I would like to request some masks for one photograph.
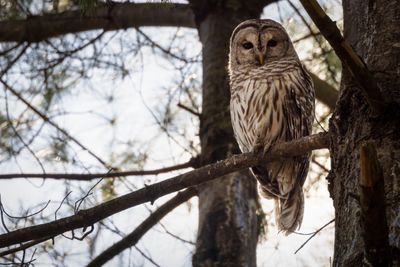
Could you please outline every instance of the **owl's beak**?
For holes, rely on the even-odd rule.
[[[257,58],[260,64],[260,65],[264,65],[265,61],[265,55],[263,53],[259,53],[258,56],[258,58]]]

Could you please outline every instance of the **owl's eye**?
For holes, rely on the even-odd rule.
[[[253,48],[253,44],[250,42],[246,42],[242,44],[243,48],[248,49],[246,50]]]
[[[268,41],[267,46],[270,47],[275,47],[277,45],[277,41],[273,39],[272,39]]]

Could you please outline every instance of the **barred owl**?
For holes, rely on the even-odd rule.
[[[230,42],[229,67],[231,101],[230,105],[231,119],[236,139],[242,152],[261,151],[266,152],[274,144],[281,141],[288,141],[311,134],[311,129],[314,116],[314,88],[311,78],[301,63],[286,30],[276,21],[255,19],[242,22],[233,31]],[[251,171],[259,183],[259,194],[266,198],[275,200],[275,206],[276,222],[279,229],[288,235],[300,227],[303,218],[304,206],[303,185],[307,175],[309,164],[309,154],[277,162],[271,162],[260,166],[252,167]]]

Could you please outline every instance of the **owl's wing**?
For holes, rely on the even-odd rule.
[[[301,73],[300,77],[302,88],[301,94],[300,92],[301,98],[300,96],[301,101],[296,103],[301,108],[304,118],[304,122],[306,123],[305,127],[308,129],[308,133],[304,135],[308,135],[312,133],[312,124],[314,120],[315,114],[314,115],[315,109],[315,94],[314,85],[311,77],[303,64],[301,64],[300,67]]]
[[[299,67],[285,74],[285,87],[286,93],[283,104],[285,136],[283,136],[287,141],[295,139],[311,134],[314,115],[314,90],[312,80],[304,68],[300,64]],[[302,187],[305,181],[307,175],[309,164],[309,154],[292,158],[281,163],[285,171],[283,175],[278,176],[278,183],[280,192],[286,198],[277,198],[275,202],[276,218],[278,228],[288,234],[300,227],[302,220],[304,209],[304,199]]]
[[[287,141],[310,135],[312,131],[312,124],[314,117],[314,89],[312,80],[310,76],[303,66],[299,64],[299,68],[294,69],[292,73],[289,73],[286,79],[286,94],[283,106],[283,110],[285,119],[285,138]],[[292,159],[297,162],[296,166],[297,180],[301,186],[303,185],[307,175],[309,162],[309,154]]]

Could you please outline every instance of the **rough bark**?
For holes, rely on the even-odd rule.
[[[209,162],[217,161],[238,150],[233,134],[230,120],[229,109],[230,94],[228,85],[227,68],[230,35],[235,26],[246,19],[259,17],[263,6],[255,1],[191,1],[203,48],[203,97],[200,133],[202,153],[202,160]],[[241,171],[227,176],[199,187],[199,224],[196,251],[193,257],[193,266],[256,266],[257,224],[256,210],[257,206],[257,194],[255,180],[249,176],[248,171]]]
[[[364,266],[367,260],[365,253],[365,243],[366,237],[362,230],[365,223],[362,219],[361,212],[359,176],[360,172],[359,150],[360,146],[365,140],[372,141],[377,148],[378,160],[383,172],[384,184],[386,220],[389,231],[389,242],[391,257],[391,265],[399,267],[400,229],[400,145],[399,139],[400,127],[399,105],[400,101],[400,81],[399,77],[400,69],[399,65],[400,55],[399,45],[400,29],[400,6],[397,0],[381,0],[377,1],[353,0],[343,0],[344,14],[344,33],[345,37],[355,49],[356,53],[364,60],[369,70],[374,74],[386,103],[392,102],[392,106],[386,106],[387,111],[375,119],[371,114],[366,99],[348,71],[344,68],[340,97],[335,111],[330,122],[330,131],[333,136],[331,147],[332,170],[328,178],[330,183],[329,189],[334,202],[336,213],[336,228],[335,237],[334,266]],[[379,224],[385,223],[383,218]]]

